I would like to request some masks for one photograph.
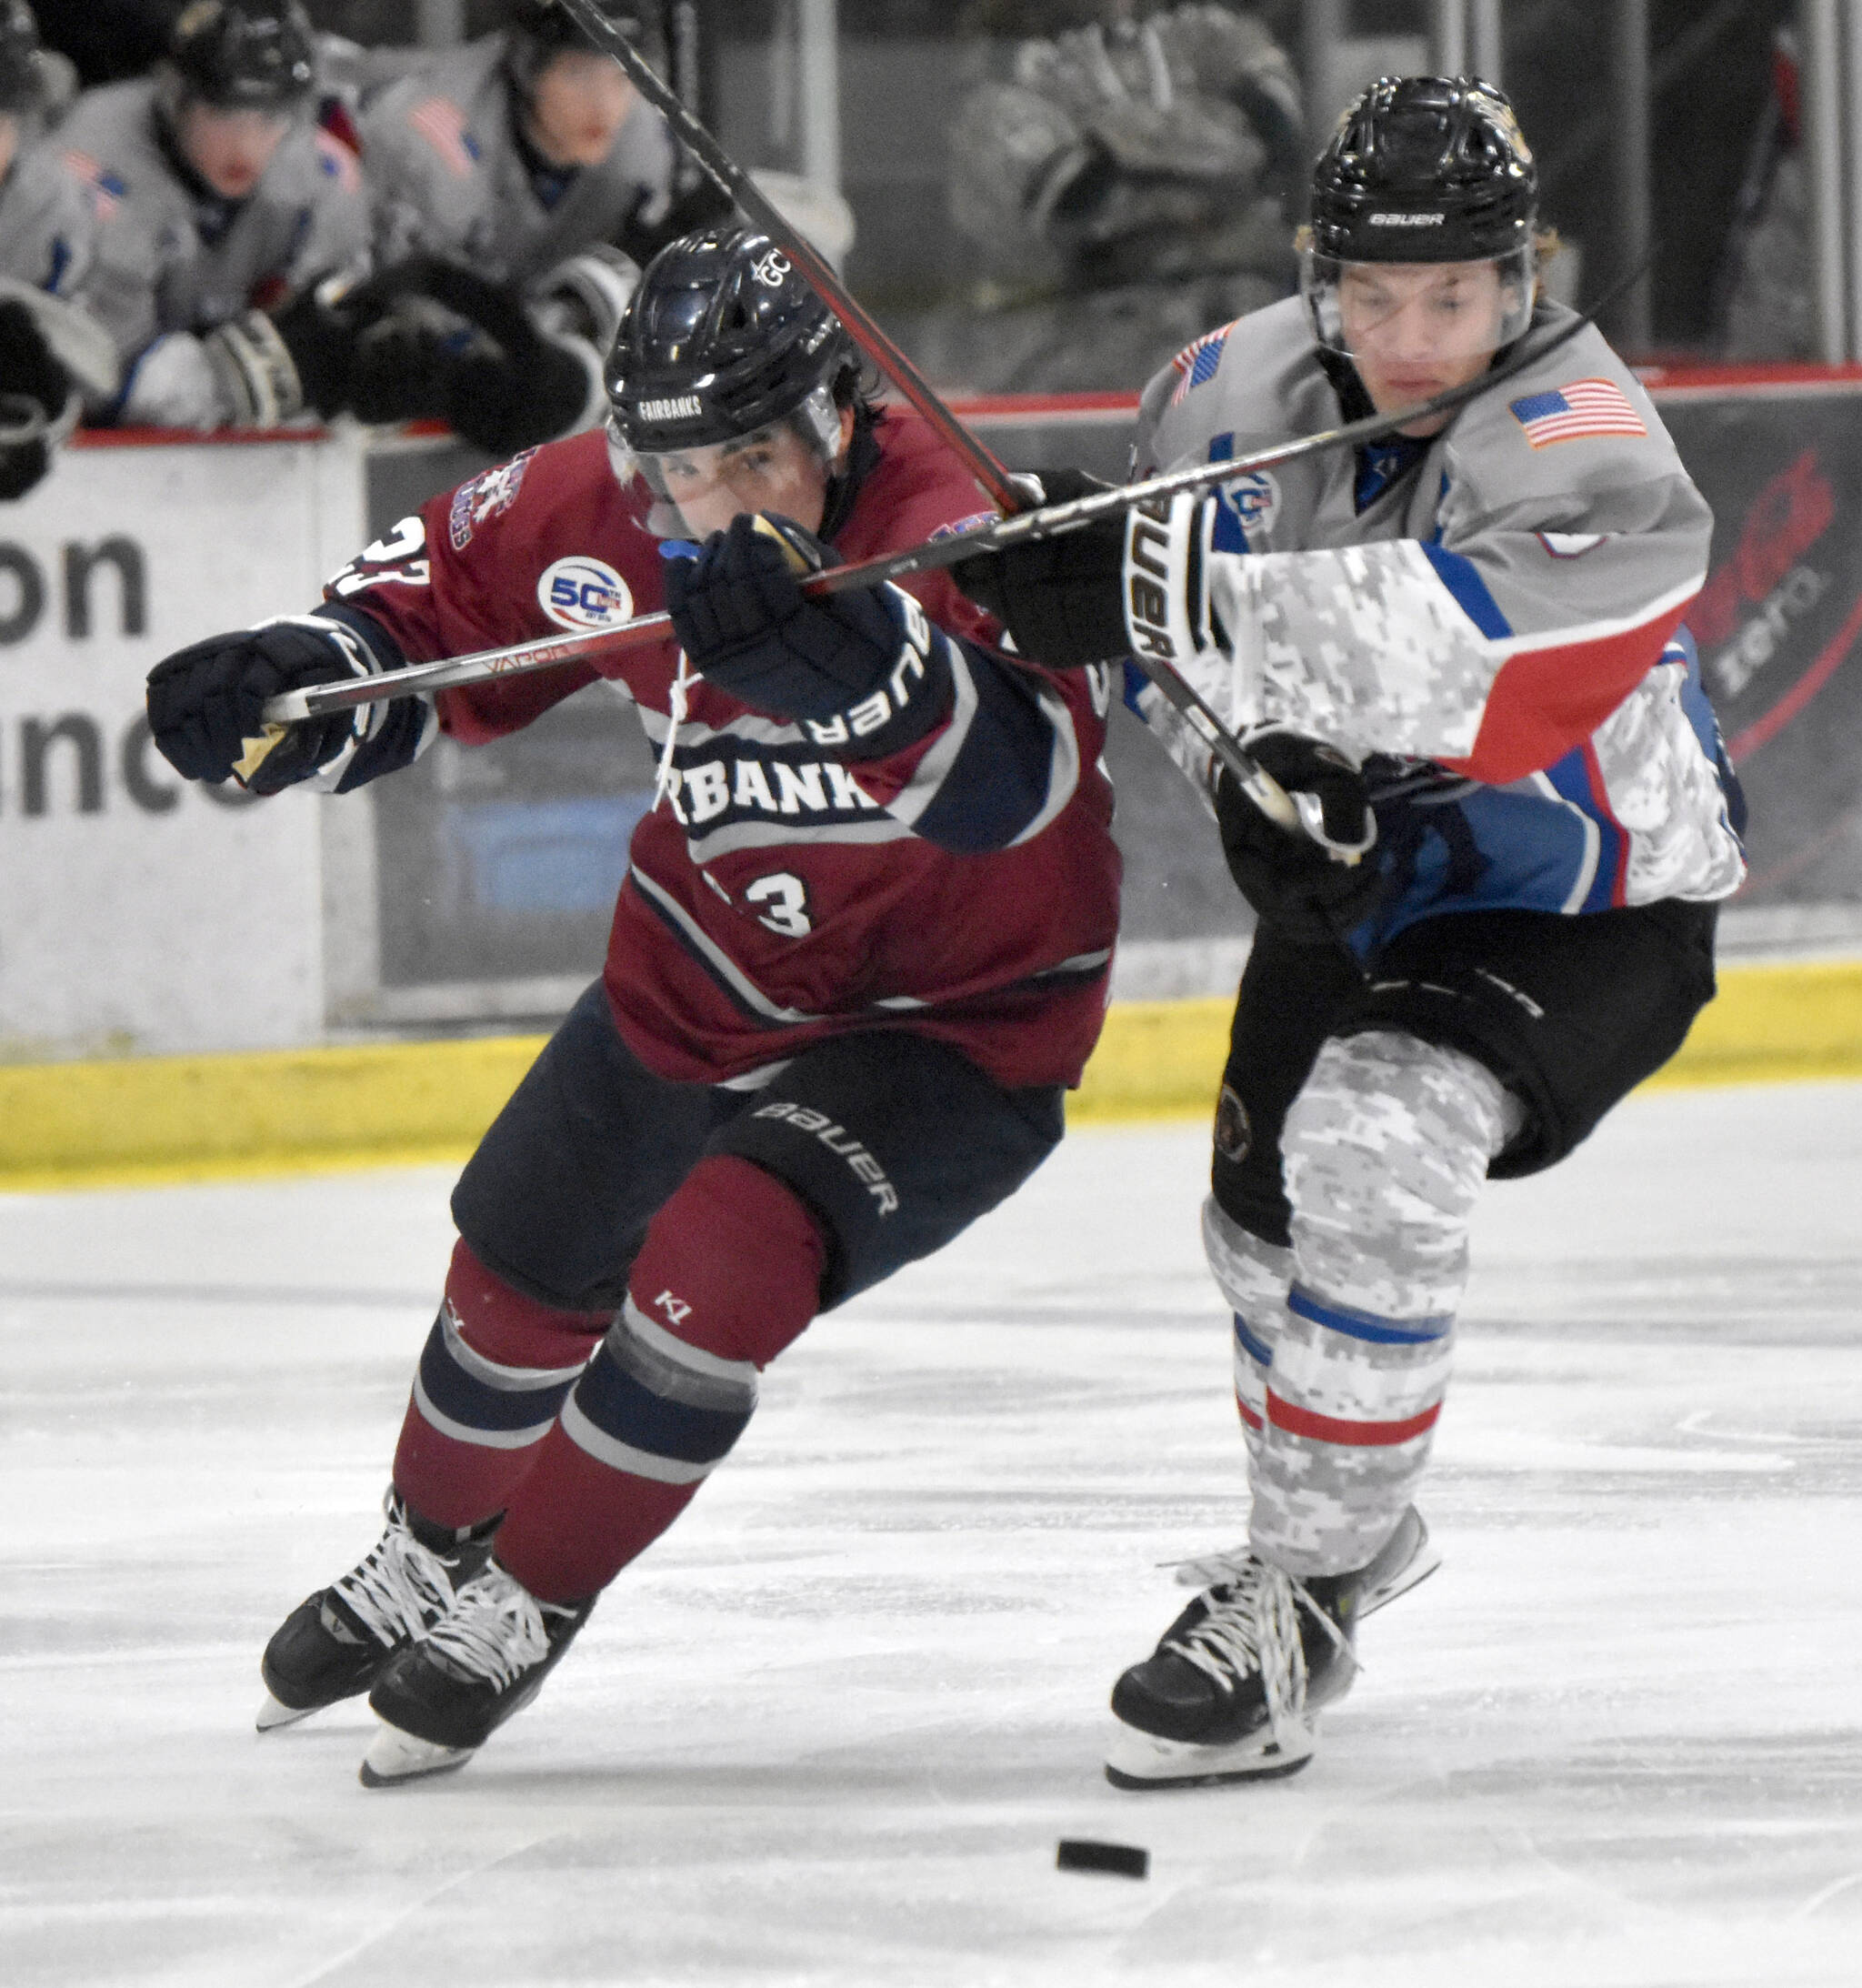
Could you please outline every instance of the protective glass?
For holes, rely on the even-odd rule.
[[[785,443],[797,438],[824,466],[831,467],[839,454],[841,434],[840,414],[828,387],[817,385],[796,410],[780,420],[730,442],[668,452],[634,455],[627,459],[657,498],[676,507],[722,491],[733,497],[736,511],[751,512],[772,507],[771,500],[787,487],[794,459]]]
[[[1307,249],[1301,256],[1301,289],[1316,335],[1322,345],[1351,357],[1376,342],[1396,337],[1417,339],[1445,358],[1463,357],[1497,351],[1523,335],[1531,319],[1537,274],[1535,247],[1529,244],[1502,257],[1477,261],[1406,264],[1345,261]]]

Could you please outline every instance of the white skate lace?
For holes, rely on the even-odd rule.
[[[551,1647],[539,1602],[516,1580],[494,1562],[457,1591],[449,1612],[426,1638],[425,1650],[467,1677],[484,1680],[500,1691],[517,1680],[527,1668],[549,1657]]]
[[[398,1504],[387,1507],[389,1524],[381,1541],[355,1569],[334,1584],[333,1591],[376,1639],[389,1647],[405,1638],[420,1638],[451,1607],[454,1592],[444,1561],[413,1534]]]
[[[1328,1611],[1293,1577],[1241,1549],[1179,1564],[1177,1578],[1183,1584],[1206,1585],[1203,1617],[1179,1637],[1168,1639],[1163,1644],[1227,1690],[1250,1674],[1259,1674],[1268,1719],[1277,1737],[1304,1719],[1307,1669],[1298,1619],[1302,1607],[1323,1628],[1343,1656],[1356,1665],[1356,1651]]]

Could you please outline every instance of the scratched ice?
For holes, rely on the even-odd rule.
[[[1177,1796],[1118,1794],[1099,1778],[1106,1689],[1178,1604],[1160,1561],[1233,1541],[1242,1527],[1226,1337],[1195,1240],[1203,1142],[1194,1127],[1078,1134],[1016,1202],[946,1254],[820,1326],[771,1374],[757,1421],[682,1525],[616,1587],[545,1695],[455,1780],[370,1794],[354,1778],[369,1717],[355,1706],[262,1740],[252,1732],[257,1649],[283,1611],[372,1540],[382,1473],[449,1240],[439,1171],[0,1200],[0,1313],[5,1379],[0,1972],[12,1988],[185,1983],[188,1988],[522,1988],[530,1983],[1300,1983],[1375,1979],[1380,1986],[1853,1983],[1862,1920],[1862,1087],[1833,1085],[1638,1099],[1564,1170],[1488,1196],[1462,1350],[1427,1501],[1447,1567],[1368,1627],[1359,1688],[1325,1722],[1316,1762],[1286,1784]],[[1148,1845],[1148,1883],[1056,1871],[1055,1841],[1074,1834]]]

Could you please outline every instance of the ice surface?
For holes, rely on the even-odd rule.
[[[1099,1777],[1107,1689],[1180,1603],[1159,1562],[1234,1542],[1243,1521],[1226,1330],[1195,1240],[1205,1151],[1197,1127],[1076,1134],[1018,1200],[941,1257],[817,1326],[770,1374],[756,1422],[683,1523],[616,1585],[543,1696],[455,1780],[370,1794],[355,1779],[372,1722],[358,1705],[259,1739],[256,1653],[281,1614],[372,1541],[385,1465],[449,1245],[445,1175],[433,1171],[0,1200],[5,1632],[0,1641],[0,1975],[11,1988],[632,1983],[1417,1983],[1524,1988],[1856,1983],[1862,1970],[1862,1086],[1641,1097],[1558,1172],[1487,1195],[1459,1363],[1424,1502],[1447,1564],[1367,1628],[1359,1688],[1322,1722],[1318,1759],[1288,1782],[1194,1794],[1120,1794]],[[1062,1835],[1148,1845],[1147,1883],[1056,1871]]]

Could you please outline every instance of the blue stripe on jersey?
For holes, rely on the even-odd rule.
[[[576,1390],[576,1404],[599,1431],[633,1449],[684,1462],[712,1464],[726,1454],[748,1424],[749,1409],[736,1412],[703,1408],[658,1393],[622,1369],[606,1342],[585,1371]]]
[[[1236,1342],[1250,1360],[1264,1369],[1271,1366],[1273,1356],[1271,1349],[1250,1330],[1241,1314],[1237,1312],[1233,1315]]]
[[[1580,909],[1584,913],[1610,909],[1616,903],[1615,890],[1625,851],[1625,833],[1612,817],[1604,797],[1597,790],[1594,762],[1582,748],[1573,749],[1546,770],[1546,777],[1561,798],[1574,805],[1597,827],[1599,849],[1596,870]]]
[[[963,645],[978,698],[968,733],[936,796],[913,824],[913,833],[955,854],[983,854],[1007,848],[1047,804],[1055,752],[1054,728],[1024,675],[966,641]]]
[[[1240,518],[1225,493],[1218,491],[1211,542],[1213,551],[1225,553],[1246,554],[1250,550]],[[1233,460],[1236,438],[1232,431],[1213,437],[1208,444],[1207,461],[1214,462]]]
[[[1471,561],[1435,543],[1423,542],[1420,547],[1447,590],[1484,636],[1497,639],[1514,632]]]
[[[453,1359],[447,1348],[443,1322],[435,1322],[419,1359],[419,1378],[426,1399],[440,1414],[466,1428],[490,1433],[512,1433],[551,1422],[574,1383],[574,1377],[529,1388],[497,1388],[472,1374]]]
[[[1295,1315],[1342,1334],[1375,1344],[1405,1345],[1426,1344],[1446,1337],[1454,1326],[1452,1315],[1400,1322],[1389,1320],[1351,1308],[1323,1303],[1296,1281],[1288,1295],[1288,1310]]]

